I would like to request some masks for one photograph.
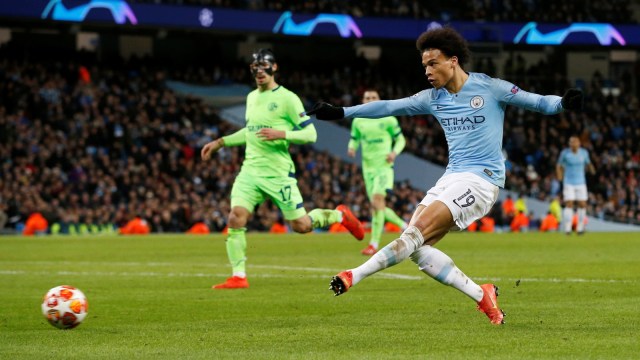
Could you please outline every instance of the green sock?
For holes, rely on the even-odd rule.
[[[371,238],[369,244],[374,246],[377,249],[380,241],[384,226],[385,220],[385,211],[374,211],[374,215],[372,216],[371,233]]]
[[[245,267],[246,257],[246,236],[245,238],[246,228],[243,227],[238,229],[228,228],[228,235],[226,245],[228,257],[232,267],[233,275],[236,276],[246,277]]]
[[[399,216],[391,209],[387,206],[384,211],[384,216],[385,220],[390,222],[401,228],[405,225],[405,221]]]
[[[324,228],[328,227],[333,224],[341,221],[341,217],[342,213],[338,210],[322,209],[314,209],[308,213],[308,214],[312,221],[313,228]]]

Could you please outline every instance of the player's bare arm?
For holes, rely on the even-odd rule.
[[[201,159],[205,161],[209,160],[214,153],[215,153],[224,146],[224,140],[223,138],[219,138],[206,144],[201,150]]]
[[[556,168],[556,176],[559,182],[563,180],[563,170],[564,170],[562,166],[561,165],[557,165]]]
[[[271,141],[275,140],[284,139],[286,138],[286,132],[282,130],[280,130],[269,128],[264,128],[262,129],[261,129],[256,133],[257,137],[265,141]]]
[[[393,163],[395,160],[397,156],[397,155],[394,150],[388,154],[386,159],[388,163]]]

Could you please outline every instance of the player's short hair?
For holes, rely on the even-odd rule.
[[[456,56],[461,67],[467,62],[471,55],[467,41],[455,30],[448,26],[429,30],[422,33],[418,38],[416,42],[416,46],[421,55],[425,50],[432,49],[439,49],[445,56],[449,57]]]
[[[380,97],[380,92],[377,88],[373,87],[366,87],[362,93],[362,95],[363,97],[366,92],[376,92]]]

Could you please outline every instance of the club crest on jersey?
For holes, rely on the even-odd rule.
[[[475,96],[471,99],[470,104],[470,106],[475,109],[481,108],[484,104],[484,99],[480,96]]]
[[[515,95],[519,90],[519,88],[518,87],[514,85],[511,90],[511,93]]]
[[[270,103],[268,106],[268,110],[271,111],[273,111],[277,109],[278,107],[279,106],[275,103]]]

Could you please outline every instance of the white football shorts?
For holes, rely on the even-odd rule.
[[[588,201],[588,193],[586,184],[578,185],[573,185],[563,184],[563,201]]]
[[[498,198],[499,187],[472,173],[465,172],[451,174],[441,177],[437,182],[427,193],[420,204],[427,207],[436,200],[440,201],[446,205],[450,210],[456,225],[452,230],[460,230],[465,228],[488,213]]]

